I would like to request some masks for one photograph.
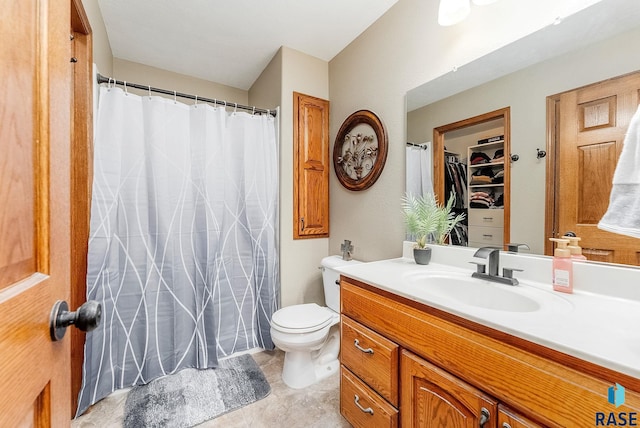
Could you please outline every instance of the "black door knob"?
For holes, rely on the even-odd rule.
[[[66,329],[69,325],[73,325],[82,331],[88,332],[94,330],[100,323],[102,312],[101,304],[96,301],[87,301],[74,312],[69,312],[68,302],[59,300],[55,303],[52,310],[50,318],[50,333],[52,341],[59,341],[65,336]]]

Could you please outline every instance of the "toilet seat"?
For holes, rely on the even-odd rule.
[[[292,333],[301,334],[320,330],[332,323],[336,314],[330,309],[326,307],[322,307],[314,303],[304,304],[295,305],[283,308],[275,312],[272,317],[272,327],[283,333]]]

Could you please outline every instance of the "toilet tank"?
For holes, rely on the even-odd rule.
[[[338,255],[324,257],[321,262],[323,282],[326,306],[336,312],[340,313],[340,286],[335,282],[339,280],[339,274],[335,269],[335,268],[352,264],[363,263],[356,260],[345,261]]]

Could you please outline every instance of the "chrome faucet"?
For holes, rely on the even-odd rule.
[[[503,268],[503,275],[499,275],[499,262],[500,248],[494,247],[482,247],[475,252],[474,257],[483,258],[487,259],[487,264],[475,262],[469,262],[477,265],[477,270],[472,275],[472,277],[510,285],[516,285],[519,283],[517,279],[513,277],[513,271],[522,271],[521,269],[507,268]]]
[[[351,245],[351,241],[345,239],[340,248],[342,253],[342,256],[343,260],[347,261],[351,260],[351,255],[353,250],[353,246]]]

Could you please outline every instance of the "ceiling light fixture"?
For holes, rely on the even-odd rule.
[[[468,0],[440,0],[438,16],[438,23],[442,26],[452,26],[464,20],[471,12],[470,1]],[[482,6],[491,4],[496,2],[498,0],[472,0],[475,5]]]
[[[491,4],[496,2],[498,0],[472,0],[475,5],[482,6]]]
[[[450,26],[458,23],[465,19],[470,13],[470,5],[469,0],[440,0],[438,19],[438,23],[442,26]]]

